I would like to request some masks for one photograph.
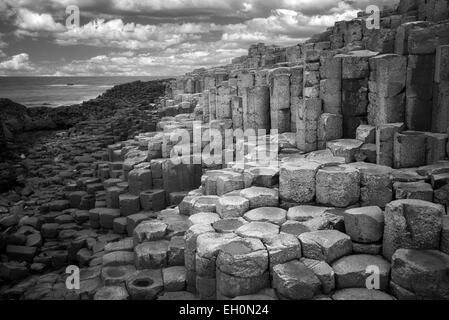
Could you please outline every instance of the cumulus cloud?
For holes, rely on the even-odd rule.
[[[101,47],[116,47],[130,50],[145,49],[156,49],[160,50],[187,41],[199,40],[201,35],[219,29],[215,24],[205,23],[162,24],[156,25],[145,25],[133,23],[124,23],[122,19],[117,19],[106,21],[103,19],[97,19],[86,24],[78,28],[69,29],[64,32],[55,34],[57,44],[65,45],[72,45],[79,44],[96,46]]]
[[[29,71],[33,70],[33,68],[30,62],[29,55],[26,53],[23,53],[12,56],[9,60],[4,61],[0,63],[0,72],[10,72],[14,73],[24,71]]]
[[[359,10],[363,10],[369,5],[391,4],[391,0],[190,0],[0,0],[0,17],[12,30],[10,34],[22,38],[31,37],[45,44],[51,42],[53,62],[29,61],[29,56],[16,55],[3,62],[2,73],[15,68],[5,68],[16,66],[24,72],[41,72],[47,74],[84,75],[175,75],[190,71],[195,68],[228,64],[232,58],[246,54],[249,44],[260,42],[284,46],[296,44],[324,30],[336,21],[353,18]],[[67,29],[64,24],[66,16],[65,10],[68,5],[77,5],[80,9],[82,25],[78,28]],[[33,52],[11,42],[12,36],[8,35],[9,51],[28,52],[34,57]],[[74,48],[70,59],[66,59],[67,45]],[[5,48],[0,36],[0,50]],[[5,58],[5,53],[0,51],[0,56]]]
[[[25,8],[19,8],[17,14],[17,20],[16,22],[18,27],[23,30],[30,31],[36,31],[59,32],[65,30],[65,27],[60,23],[55,22],[54,18],[50,14],[46,13],[37,13],[29,10]]]

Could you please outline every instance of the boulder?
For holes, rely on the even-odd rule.
[[[420,200],[407,199],[403,200],[397,200],[390,203],[386,206],[384,217],[385,221],[383,243],[383,256],[390,260],[396,250],[400,248],[411,249],[438,249],[440,244],[440,235],[442,228],[442,217],[444,213],[444,208],[440,205]]]
[[[350,254],[352,251],[352,244],[349,236],[337,230],[321,230],[319,231],[307,232],[302,234],[298,237],[301,243],[304,257],[310,259],[321,260],[330,263],[343,256]]]

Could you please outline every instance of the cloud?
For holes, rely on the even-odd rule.
[[[57,23],[50,14],[44,13],[40,14],[40,13],[33,12],[25,8],[19,8],[17,14],[17,18],[16,23],[19,29],[28,31],[33,32],[43,31],[50,32],[60,32],[65,30],[65,27],[61,23]]]
[[[117,53],[96,56],[89,59],[81,60],[75,60],[58,68],[58,75],[97,75],[99,74],[112,76],[117,75],[133,75],[166,76],[181,75],[194,69],[204,67],[211,67],[230,63],[232,58],[245,54],[247,50],[228,48],[221,48],[216,44],[199,44],[196,46],[187,46],[175,49],[167,50],[164,55],[156,56],[147,53],[133,54],[131,52]]]
[[[0,18],[10,29],[8,35],[9,52],[29,52],[34,59],[32,64],[28,56],[20,58],[23,72],[46,74],[85,75],[178,75],[199,67],[210,67],[229,63],[232,58],[246,54],[249,44],[261,42],[283,46],[293,45],[323,31],[336,21],[354,18],[358,11],[369,5],[391,4],[389,0],[185,0],[0,0]],[[67,5],[77,5],[80,9],[82,26],[69,30],[64,26]],[[50,41],[53,61],[37,61],[33,50],[37,50],[34,44],[27,48],[28,37],[41,42],[43,51]],[[12,66],[17,55],[2,63]],[[0,50],[5,46],[0,37]],[[5,58],[5,53],[1,50],[0,57]],[[14,39],[12,35],[16,35],[20,39]],[[65,55],[70,51],[70,59]]]
[[[0,71],[7,72],[11,72],[13,73],[25,71],[32,71],[33,69],[29,59],[29,55],[26,53],[23,53],[12,56],[9,60],[4,61],[0,63]]]
[[[116,19],[107,21],[103,19],[97,19],[77,28],[70,29],[60,33],[55,33],[56,43],[63,45],[73,45],[80,44],[101,47],[115,47],[129,50],[150,49],[161,50],[186,41],[193,41],[201,39],[201,35],[206,34],[214,30],[220,29],[215,24],[207,23],[191,23],[173,24],[145,25],[133,23],[126,23],[121,19]]]

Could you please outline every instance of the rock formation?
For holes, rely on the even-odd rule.
[[[3,255],[0,273],[4,285],[0,291],[2,298],[44,299],[183,299],[339,299],[449,299],[449,262],[448,239],[449,170],[447,134],[449,123],[448,87],[449,7],[446,1],[402,0],[397,8],[386,8],[382,11],[379,30],[368,28],[369,16],[363,13],[351,21],[342,21],[302,44],[286,48],[257,44],[250,47],[247,56],[235,58],[230,65],[209,69],[199,69],[173,80],[157,104],[159,120],[155,130],[144,130],[127,140],[120,139],[123,126],[95,129],[102,121],[78,123],[71,133],[34,150],[41,157],[31,156],[21,162],[32,174],[26,181],[31,187],[5,196],[0,205]],[[65,267],[68,263],[81,267],[81,290],[69,290],[64,285]]]

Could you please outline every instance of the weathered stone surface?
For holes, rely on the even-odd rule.
[[[268,269],[268,252],[260,239],[248,238],[246,239],[240,239],[234,240],[220,247],[216,262],[217,268],[222,272],[235,277],[246,278],[254,277],[263,275]]]
[[[186,270],[184,266],[175,266],[167,268],[162,270],[162,274],[164,285],[164,292],[170,292],[183,291],[186,286]]]
[[[134,229],[133,236],[135,245],[147,241],[154,241],[163,239],[167,231],[167,225],[161,221],[155,220],[151,220],[147,221],[144,221],[137,225],[138,226]]]
[[[444,208],[440,205],[421,200],[408,199],[404,200],[397,200],[390,203],[386,206],[384,216],[385,222],[383,242],[383,256],[390,260],[396,250],[400,248],[411,249],[438,249],[440,242],[440,235],[442,227],[442,216],[444,213]]]
[[[315,179],[316,173],[320,165],[319,163],[311,161],[303,161],[299,162],[282,164],[280,171],[279,183],[280,195],[281,199],[288,201],[299,203],[307,203],[313,201],[315,194]]]
[[[316,294],[317,294],[321,286],[321,282],[320,281],[313,271],[297,260],[294,260],[286,263],[275,265],[272,271],[272,285],[280,295],[289,299],[297,300],[306,299],[311,299]]]
[[[252,209],[260,207],[266,207],[271,206],[273,207],[278,206],[279,198],[279,194],[278,190],[274,189],[259,187],[251,187],[240,191],[240,196],[249,200],[250,208]]]
[[[289,234],[281,233],[266,237],[263,241],[268,251],[269,260],[269,264],[270,270],[276,265],[285,263],[301,257],[301,245],[299,241],[295,236]]]
[[[103,266],[115,266],[130,265],[134,263],[134,255],[132,252],[126,251],[116,251],[114,252],[106,253],[102,258],[102,262]]]
[[[449,280],[447,275],[449,267],[449,256],[439,251],[435,250],[398,249],[392,257],[391,274],[391,278],[394,283],[407,290],[413,293],[417,299],[442,299],[447,300],[449,297]]]
[[[340,166],[332,166],[323,168],[318,171],[316,177],[316,201],[321,204],[339,207],[347,207],[358,202],[360,197],[360,174],[358,170],[349,166],[342,165]]]
[[[321,260],[330,263],[339,258],[352,252],[352,244],[349,236],[337,230],[322,230],[318,231],[308,232],[302,234],[298,237],[301,243],[304,257],[310,259]]]
[[[253,277],[244,277],[244,278],[233,276],[217,270],[216,280],[216,284],[218,293],[226,297],[230,297],[231,298],[244,295],[248,295],[255,294],[262,289],[269,287],[269,273],[267,272],[261,275]]]
[[[125,284],[127,280],[136,270],[134,266],[119,266],[115,267],[106,267],[101,270],[101,276],[103,280],[103,282],[106,286],[123,285]]]
[[[216,209],[221,218],[225,219],[226,218],[230,218],[241,217],[244,213],[248,211],[250,206],[250,201],[246,198],[238,196],[225,196],[219,198]]]
[[[384,218],[382,210],[376,206],[364,207],[346,210],[344,216],[345,227],[346,233],[350,236],[353,241],[364,243],[370,243],[379,241],[383,237]]]
[[[348,289],[337,290],[332,296],[332,300],[367,300],[371,301],[376,300],[396,300],[393,296],[379,290],[374,290],[363,288],[346,288]]]
[[[354,162],[355,158],[354,158],[356,153],[360,148],[363,144],[363,142],[358,140],[352,139],[341,139],[337,140],[331,141],[327,143],[326,147],[331,150],[332,154],[337,157],[342,157],[346,159],[346,163]]]
[[[215,277],[215,266],[216,258],[218,254],[221,247],[226,244],[237,238],[236,234],[228,233],[202,233],[197,238],[197,242],[196,255],[195,262],[197,275],[202,277],[213,278]]]
[[[432,202],[433,200],[433,189],[430,184],[423,182],[420,181],[416,182],[395,182],[393,185],[394,190],[396,199],[415,199],[427,201]]]
[[[199,224],[212,224],[215,222],[220,220],[220,218],[218,214],[210,212],[202,212],[191,215],[188,220],[192,225]]]
[[[140,210],[140,199],[139,195],[127,194],[120,194],[119,196],[119,200],[120,212],[122,216],[128,216],[139,212]]]
[[[368,285],[372,285],[376,284],[366,280],[368,277],[378,271],[379,279],[379,288],[375,289],[386,290],[388,286],[390,270],[390,263],[380,256],[362,254],[358,255],[352,255],[341,258],[333,263],[332,267],[335,272],[336,286],[338,289],[347,288],[368,288]]]
[[[418,167],[426,164],[426,136],[422,132],[410,131],[405,131],[401,133],[395,133],[394,140],[394,148],[393,152],[394,158],[393,165],[394,163],[394,168],[403,168]]]
[[[266,239],[266,238],[279,233],[279,226],[271,223],[265,222],[251,222],[244,225],[239,228],[235,231],[238,236],[245,237],[261,239]]]
[[[441,239],[440,246],[440,251],[445,252],[443,253],[449,254],[449,216],[445,215],[446,216],[443,216]]]
[[[95,293],[94,300],[127,300],[129,296],[129,295],[126,289],[120,286],[106,286],[101,288]]]
[[[360,174],[360,198],[362,206],[377,206],[384,208],[386,204],[393,200],[393,185],[391,175],[393,171],[390,167],[367,163],[361,162],[357,162],[349,165],[359,170]]]
[[[304,205],[302,206],[298,206],[289,208],[287,215],[287,219],[301,222],[316,218],[326,213],[326,211],[330,209],[326,207],[321,207]]]
[[[138,270],[145,269],[154,269],[161,268],[167,266],[167,256],[169,241],[163,240],[158,241],[144,242],[139,244],[134,248],[135,258],[135,264]]]
[[[133,300],[151,300],[155,299],[160,292],[164,289],[164,285],[161,270],[160,269],[156,270],[143,270],[139,271],[134,274],[127,280],[126,285],[126,289],[128,290],[129,294]]]
[[[270,207],[260,207],[247,212],[244,216],[245,219],[250,222],[269,222],[275,224],[280,225],[286,221],[286,214],[287,214],[286,210],[280,208]]]
[[[324,294],[328,294],[335,289],[335,275],[334,271],[331,266],[329,266],[326,262],[322,261],[304,258],[301,258],[300,261],[308,268],[312,270],[321,282],[321,290]]]
[[[404,123],[390,123],[388,124],[382,124],[377,127],[376,135],[377,157],[377,164],[386,166],[393,167],[394,151],[394,138],[395,134],[404,131]]]

